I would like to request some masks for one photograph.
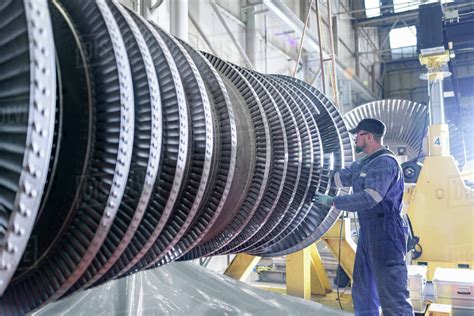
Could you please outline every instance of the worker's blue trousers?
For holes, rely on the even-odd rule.
[[[355,262],[354,269],[352,294],[356,316],[361,315],[380,315],[380,307],[384,316],[398,315],[396,316],[413,315],[413,309],[410,302],[409,297],[407,274],[407,266],[405,261],[406,247],[406,241],[403,233],[394,238],[393,232],[387,232],[384,228],[384,218],[363,219],[359,218],[360,229]]]

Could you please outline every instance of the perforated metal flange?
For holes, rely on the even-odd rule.
[[[0,295],[4,292],[22,257],[38,213],[44,188],[46,183],[52,148],[56,107],[55,99],[56,87],[54,48],[51,24],[46,1],[35,1],[31,0],[17,1],[3,1],[0,5],[0,15],[3,19],[0,23],[0,142],[0,285]]]

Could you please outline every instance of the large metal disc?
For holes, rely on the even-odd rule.
[[[371,102],[358,106],[344,115],[344,119],[349,129],[353,128],[357,125],[359,121],[365,118],[374,118],[379,119],[384,122],[387,128],[387,132],[384,138],[384,144],[397,153],[397,147],[404,147],[406,151],[407,160],[420,160],[424,157],[423,138],[425,137],[429,123],[429,111],[428,106],[416,102],[405,100],[388,99]],[[466,161],[466,155],[464,139],[458,128],[454,124],[448,123],[450,135],[450,147],[451,153],[457,162],[461,170]]]
[[[55,134],[59,135],[54,140],[57,151],[54,165],[50,167],[51,171],[49,191],[43,195],[42,207],[27,246],[29,250],[22,260],[20,265],[14,277],[14,282],[25,277],[50,254],[59,241],[62,235],[62,231],[66,229],[79,202],[85,185],[91,162],[91,153],[95,137],[95,100],[92,88],[93,78],[87,63],[87,55],[84,49],[84,45],[75,27],[67,14],[55,5],[50,4],[50,12],[52,21],[57,59],[57,75],[58,89],[57,104],[58,110]],[[64,111],[64,101],[67,102],[68,110]],[[66,174],[74,175],[69,177],[63,176]]]
[[[299,80],[293,78],[282,76],[278,76],[284,80],[291,81],[297,83],[297,89],[309,99],[311,104],[317,108],[317,117],[316,115],[317,126],[322,128],[321,137],[325,154],[325,162],[321,174],[322,179],[318,190],[323,193],[327,190],[330,195],[335,195],[338,193],[336,189],[330,189],[329,184],[328,169],[338,169],[352,161],[352,145],[345,125],[339,113],[331,102],[313,87]],[[264,255],[273,256],[280,256],[303,249],[318,240],[336,221],[341,211],[334,208],[320,208],[312,208],[312,209],[297,228],[281,242],[280,250],[270,250]],[[329,155],[331,162],[327,161]]]
[[[0,76],[0,246],[0,295],[4,292],[22,257],[38,213],[47,178],[53,144],[56,107],[56,76],[54,46],[51,23],[46,1],[21,0],[5,0],[0,5]]]
[[[281,114],[273,98],[266,88],[255,78],[255,76],[243,68],[233,65],[248,81],[252,86],[261,102],[262,107],[265,112],[266,118],[268,122],[271,139],[271,145],[272,151],[271,158],[271,168],[269,173],[268,182],[265,194],[253,216],[250,219],[248,223],[239,235],[234,238],[231,242],[221,249],[212,253],[213,254],[231,252],[236,248],[248,240],[259,231],[269,218],[280,200],[287,172],[288,164],[288,148],[286,131],[285,131]]]
[[[384,144],[395,150],[399,146],[405,146],[409,161],[422,155],[422,143],[429,122],[428,109],[425,105],[414,102],[402,100],[381,100],[364,104],[355,108],[344,115],[344,119],[349,129],[354,128],[363,118],[374,118],[382,120],[386,124],[387,132],[384,138]]]
[[[323,127],[321,133],[325,133],[331,129],[331,126],[318,126],[316,122],[316,117],[322,113],[315,106],[310,98],[298,89],[297,85],[284,80],[276,79],[280,81],[283,87],[300,100],[299,104],[303,114],[307,121],[312,133],[313,147],[311,161],[314,171],[310,178],[310,184],[305,199],[305,204],[299,211],[297,215],[287,228],[277,237],[273,239],[263,250],[252,251],[252,253],[264,253],[278,251],[278,249],[285,249],[296,240],[302,241],[310,230],[305,229],[301,232],[301,224],[310,224],[311,229],[315,229],[322,219],[327,211],[326,209],[317,207],[312,203],[312,197],[316,191],[326,192],[327,186],[327,181],[321,182],[320,176],[323,175],[322,169],[329,169],[329,159],[324,160],[323,154],[331,142],[331,138],[321,138],[319,128]]]

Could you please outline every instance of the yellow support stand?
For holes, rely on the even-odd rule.
[[[314,294],[316,299],[324,300],[327,295],[331,295],[332,287],[322,262],[321,257],[315,244],[314,244],[298,252],[286,256],[286,287],[258,286],[260,288],[266,290],[294,296],[310,300]],[[262,258],[244,254],[237,254],[224,273],[225,275],[237,280],[244,281]],[[350,296],[346,296],[344,304],[351,305]]]
[[[337,258],[339,257],[339,248],[341,248],[340,253],[340,264],[343,269],[346,273],[352,280],[353,276],[353,270],[355,259],[356,249],[356,245],[351,236],[350,223],[350,219],[344,218],[343,220],[339,219],[322,238],[322,239],[327,245],[333,255]],[[341,235],[341,222],[343,226]]]
[[[305,280],[310,280],[310,294],[324,295],[331,291],[331,285],[326,272],[322,263],[320,255],[315,245],[311,245],[305,250],[301,251],[296,255],[291,255],[287,257],[287,280],[297,280],[301,279]],[[224,273],[225,275],[237,280],[244,281],[259,262],[261,257],[257,257],[245,254],[237,254]],[[292,288],[288,294],[297,293],[295,296],[303,297],[298,293],[307,291],[305,290],[295,290],[300,286],[297,282],[289,285],[289,288]],[[273,288],[266,286],[265,289],[284,293],[286,292],[284,288]],[[310,269],[305,268],[300,270],[301,265],[305,266],[309,266]],[[288,277],[288,271],[291,271],[289,279]],[[302,274],[298,274],[301,270]],[[306,281],[302,284],[306,284]]]
[[[286,256],[286,294],[310,300],[311,296],[311,279],[310,275],[311,269],[311,249],[308,247],[302,250]]]
[[[327,273],[322,263],[321,257],[315,244],[309,246],[310,251],[311,269],[310,273],[311,275],[311,293],[318,295],[325,295],[332,290],[331,284],[327,275]]]
[[[262,257],[247,255],[249,254],[239,254],[235,256],[235,257],[227,268],[223,275],[225,275],[237,280],[243,281],[247,278],[258,263]]]

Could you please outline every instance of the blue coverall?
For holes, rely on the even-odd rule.
[[[350,167],[341,170],[335,174],[333,183],[338,187],[353,187],[353,194],[335,197],[334,204],[337,209],[358,213],[360,229],[354,268],[352,295],[355,309],[355,315],[380,315],[380,306],[384,316],[397,315],[413,315],[413,310],[409,298],[407,274],[407,267],[405,259],[406,251],[407,226],[401,216],[404,183],[402,170],[392,152],[382,147],[381,149],[359,161],[355,161]]]

